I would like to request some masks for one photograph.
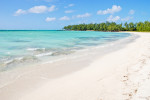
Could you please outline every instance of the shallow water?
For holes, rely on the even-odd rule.
[[[0,71],[2,71],[10,69],[17,65],[27,63],[35,63],[40,61],[46,57],[48,58],[49,57],[52,59],[57,56],[64,55],[68,55],[77,51],[80,50],[91,47],[93,47],[106,44],[111,42],[114,41],[127,37],[132,35],[127,33],[122,34],[122,33],[109,32],[105,32],[85,31],[0,31]]]

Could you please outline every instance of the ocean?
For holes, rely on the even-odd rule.
[[[127,33],[110,32],[106,32],[86,31],[70,31],[44,30],[29,30],[31,31],[23,30],[12,30],[7,31],[0,31],[0,71],[5,71],[9,69],[12,69],[18,66],[20,67],[21,66],[27,64],[32,64],[41,62],[45,61],[46,58],[48,60],[47,61],[55,59],[55,60],[60,57],[72,54],[80,50],[83,50],[88,48],[92,48],[96,46],[102,46],[121,39],[131,36],[131,34]]]

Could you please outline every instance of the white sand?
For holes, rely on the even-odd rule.
[[[34,72],[31,76],[26,75],[22,78],[17,80],[16,81],[15,83],[0,89],[0,100],[150,100],[150,44],[150,33],[133,33],[141,36],[137,39],[134,42],[130,43],[123,48],[119,50],[110,53],[102,57],[95,59],[90,65],[82,64],[84,63],[78,64],[68,62],[68,66],[74,64],[72,68],[77,71],[71,72],[66,75],[62,75],[62,77],[57,77],[58,72],[54,72],[52,73],[56,73],[55,78],[51,79],[52,80],[47,79],[44,77],[46,81],[36,87],[25,92],[24,89],[19,89],[22,88],[29,88],[27,87],[23,87],[25,83],[26,84],[32,84],[32,86],[35,81],[36,83],[36,78],[28,78],[28,77],[37,76],[41,73],[50,72],[46,70],[44,70],[36,71],[36,75]],[[77,65],[84,66],[89,66],[82,69],[78,70],[75,68],[79,66]],[[62,72],[67,73],[63,69]],[[13,91],[17,93],[13,94]]]

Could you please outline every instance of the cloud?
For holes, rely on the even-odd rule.
[[[49,13],[50,12],[54,11],[56,6],[54,5],[52,5],[52,6],[48,8]]]
[[[75,11],[71,10],[66,10],[65,13],[73,13]]]
[[[52,7],[49,7],[42,5],[40,6],[35,6],[31,8],[27,9],[29,10],[24,10],[20,9],[16,11],[14,15],[17,16],[24,14],[31,13],[38,13],[36,14],[41,13],[50,12],[54,11],[56,6],[54,5],[50,6]]]
[[[45,6],[35,6],[31,8],[27,11],[30,13],[42,13],[46,12],[48,8]]]
[[[62,17],[58,20],[70,20],[70,18],[66,16]]]
[[[55,21],[57,19],[54,17],[47,17],[45,20],[46,22]]]
[[[70,4],[64,7],[65,8],[73,7],[74,5],[75,4]]]
[[[123,9],[119,6],[115,5],[113,5],[111,9],[109,8],[105,10],[100,10],[96,13],[99,15],[112,14],[113,14],[122,10]]]
[[[27,12],[25,10],[19,9],[15,12],[14,16],[18,16],[22,14],[26,14]]]
[[[128,21],[134,18],[129,16],[128,17],[122,18],[121,21]]]
[[[132,15],[136,12],[134,10],[130,10],[129,13],[131,15]]]
[[[119,18],[121,17],[117,16],[113,17],[111,14],[107,19],[107,21],[111,22],[115,22],[121,19]]]
[[[90,13],[86,13],[84,14],[75,16],[78,18],[82,18],[89,17],[92,15]]]

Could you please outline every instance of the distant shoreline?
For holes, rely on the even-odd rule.
[[[71,25],[66,26],[65,25],[63,29],[68,30],[77,30],[84,31],[88,30],[101,31],[108,31],[112,32],[125,31],[140,31],[138,32],[150,31],[150,22],[148,21],[133,23],[134,22],[127,23],[126,21],[123,25],[122,23],[119,24],[115,22],[110,22],[107,21],[102,23],[97,23],[83,24],[85,23],[81,24]]]
[[[0,30],[1,31],[65,31],[63,30]]]
[[[1,31],[83,31],[81,30],[0,30]],[[150,31],[96,31],[97,32],[146,32],[146,33],[150,32]],[[94,31],[96,30],[83,30],[86,31]]]
[[[150,32],[150,31],[96,31],[97,32],[144,32],[142,33],[146,32]],[[65,31],[83,31],[81,30],[62,30]],[[96,30],[83,30],[86,31],[94,31]]]

